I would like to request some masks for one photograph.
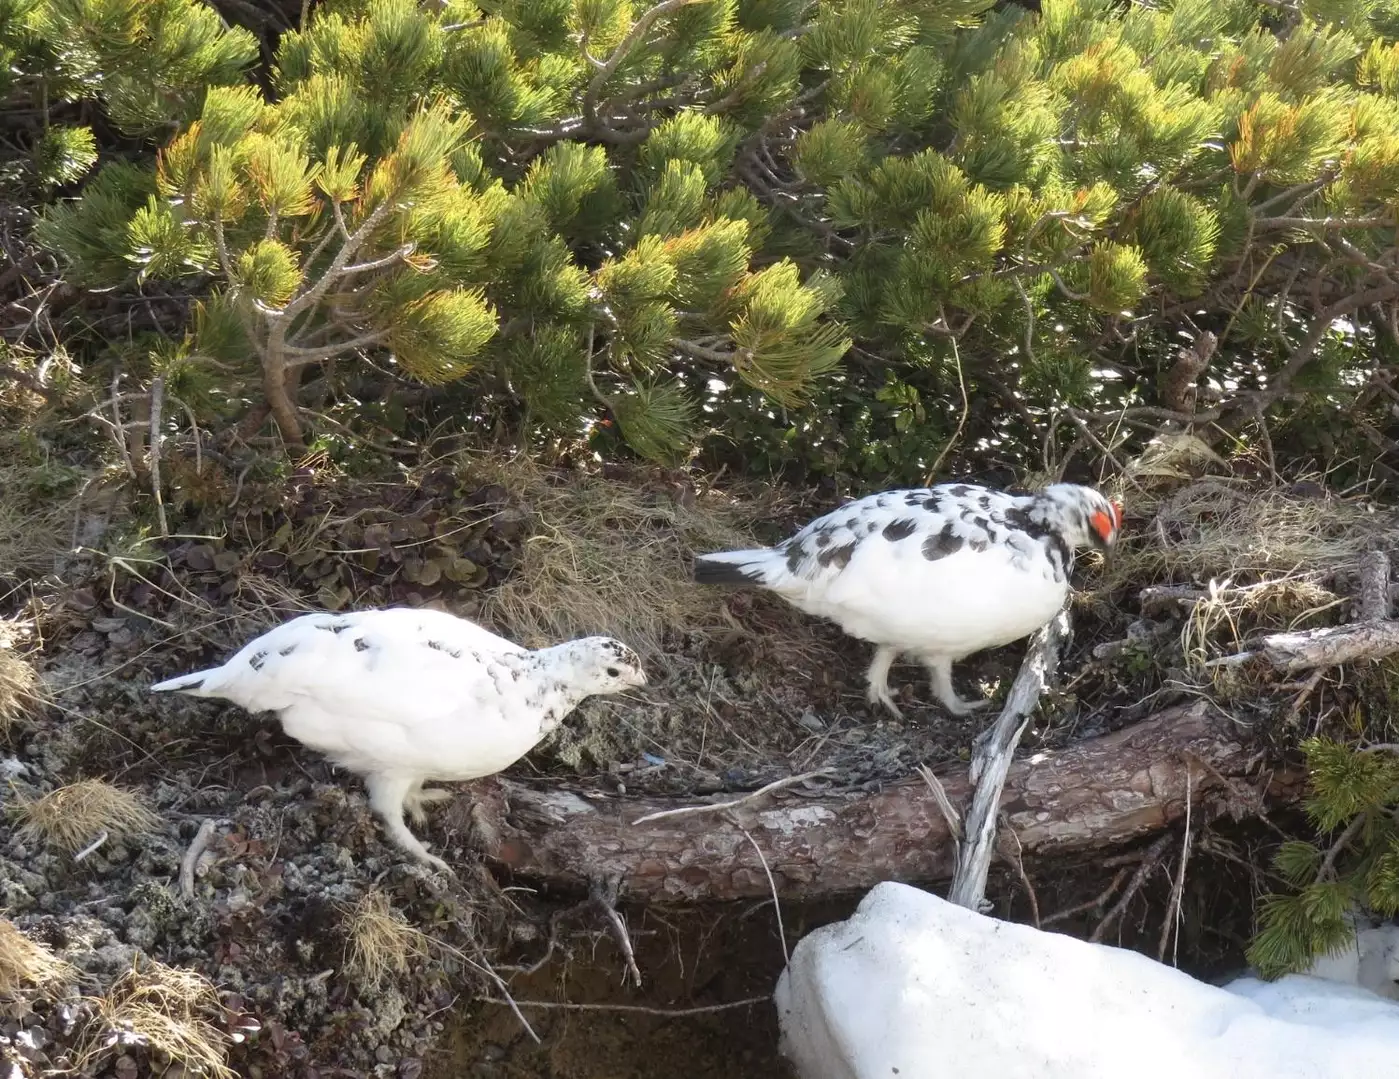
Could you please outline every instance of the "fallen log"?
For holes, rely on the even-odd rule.
[[[621,877],[621,896],[654,902],[689,902],[770,896],[768,869],[780,898],[809,899],[862,891],[885,879],[924,884],[951,877],[957,846],[928,784],[916,776],[875,793],[797,795],[789,788],[713,811],[674,813],[680,802],[532,787],[499,778],[478,783],[475,816],[480,844],[491,859],[519,875],[560,886],[583,887],[591,877]],[[1195,819],[1226,814],[1241,818],[1255,812],[1263,800],[1295,796],[1304,780],[1300,771],[1259,774],[1249,736],[1206,700],[1163,710],[1125,729],[1060,750],[1037,752],[1013,763],[1000,807],[1026,856],[1108,849],[1163,829],[1185,815],[1188,791]],[[943,770],[942,785],[954,805],[966,806],[972,793],[963,769]]]

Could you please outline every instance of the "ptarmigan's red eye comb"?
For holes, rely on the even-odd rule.
[[[1113,502],[1109,502],[1109,512],[1097,511],[1091,515],[1089,521],[1090,525],[1101,540],[1105,543],[1109,543],[1121,527],[1123,516],[1120,504]]]

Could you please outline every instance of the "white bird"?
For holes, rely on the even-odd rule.
[[[1037,631],[1058,613],[1066,598],[1076,549],[1091,545],[1108,552],[1122,525],[1122,508],[1090,487],[1055,483],[1034,494],[1016,495],[966,483],[949,483],[927,488],[889,491],[857,499],[815,520],[776,547],[714,553],[696,557],[693,576],[697,583],[769,589],[805,613],[828,618],[850,635],[877,645],[868,673],[868,699],[901,715],[888,690],[888,671],[899,654],[912,653],[929,669],[933,694],[954,715],[967,715],[990,702],[961,700],[952,686],[951,664],[979,650],[1005,645]]]
[[[452,614],[428,609],[390,608],[343,614],[316,613],[299,616],[254,639],[221,666],[160,682],[151,689],[227,700],[251,712],[276,711],[287,734],[365,778],[371,808],[381,816],[391,837],[405,850],[426,863],[451,873],[445,861],[429,853],[403,822],[404,809],[421,825],[424,805],[452,797],[450,791],[421,789],[425,780],[464,781],[500,772],[530,751],[585,698],[647,684],[638,655],[626,645],[608,637],[590,637],[531,651]]]

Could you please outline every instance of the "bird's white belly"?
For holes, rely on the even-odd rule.
[[[335,717],[310,702],[293,705],[280,714],[285,732],[310,748],[318,750],[343,767],[361,774],[377,772],[401,772],[443,781],[463,781],[498,773],[525,756],[543,737],[538,725],[476,715],[456,715],[428,724],[419,723],[409,727],[397,722],[351,716]]]
[[[806,612],[831,619],[847,633],[870,642],[959,659],[979,650],[1011,643],[1038,630],[1058,612],[1068,593],[1067,581],[1056,580],[1046,559],[1017,563],[1006,557],[971,552],[933,561],[925,560],[916,544],[906,544],[892,557],[886,547],[883,559],[860,566],[857,555],[848,568],[859,573],[843,573],[823,589],[812,588],[804,595],[792,597],[795,604]]]

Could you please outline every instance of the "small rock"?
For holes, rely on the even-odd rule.
[[[826,724],[812,712],[808,710],[802,715],[798,721],[799,725],[813,732],[822,732],[825,728]]]

